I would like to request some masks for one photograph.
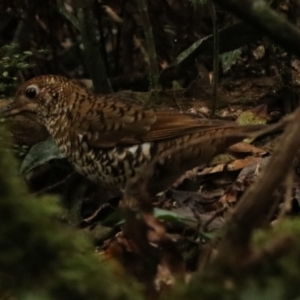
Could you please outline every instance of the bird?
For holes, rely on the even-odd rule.
[[[26,112],[36,115],[37,121],[46,128],[50,136],[54,139],[63,155],[71,162],[77,172],[97,183],[109,188],[115,188],[125,191],[131,182],[136,182],[132,186],[137,187],[139,182],[138,178],[142,178],[149,194],[154,195],[169,188],[183,173],[210,160],[215,155],[225,150],[230,146],[262,130],[262,125],[252,125],[240,126],[233,122],[227,122],[202,118],[197,115],[169,109],[156,109],[137,104],[128,103],[115,94],[103,95],[95,94],[71,80],[65,77],[57,75],[43,75],[32,78],[21,85],[16,92],[14,101],[1,110],[2,116],[8,117]]]

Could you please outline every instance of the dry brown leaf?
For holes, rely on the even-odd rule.
[[[233,152],[240,153],[250,153],[258,155],[263,155],[267,153],[267,151],[245,142],[242,142],[238,143],[229,147],[229,150]]]
[[[225,164],[220,164],[218,165],[217,165],[213,167],[209,167],[205,168],[199,173],[197,174],[201,175],[204,175],[213,173],[222,172],[224,170]]]
[[[232,162],[227,165],[227,170],[232,171],[234,171],[242,169],[250,165],[254,164],[258,164],[261,160],[261,158],[259,157],[254,157],[250,156],[252,157],[247,157],[244,159],[239,159]]]

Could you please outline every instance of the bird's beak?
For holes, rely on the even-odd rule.
[[[36,114],[38,109],[38,104],[35,102],[27,100],[25,97],[19,96],[21,97],[16,97],[14,101],[12,101],[7,105],[1,108],[0,109],[0,117],[5,118],[11,117],[12,116],[21,114],[24,112],[28,112]]]

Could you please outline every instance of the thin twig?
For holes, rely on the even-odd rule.
[[[58,2],[57,0],[57,7],[60,14],[71,24],[78,30],[80,30],[79,24],[77,19],[71,14],[68,12],[64,6],[63,0],[59,0]]]
[[[281,221],[286,214],[286,213],[290,211],[293,198],[293,189],[294,173],[292,169],[292,167],[288,172],[285,182],[285,190],[286,188],[285,194],[284,201],[280,210],[278,217],[278,221]]]
[[[32,193],[32,195],[38,195],[42,194],[46,192],[48,192],[64,184],[69,178],[75,174],[75,172],[73,172],[67,176],[62,180],[55,183],[49,186],[48,186],[45,188],[36,192]]]
[[[228,211],[228,207],[223,207],[214,212],[210,218],[203,224],[203,230],[206,231],[208,226],[219,216],[221,216],[227,209]]]
[[[209,1],[208,3],[212,20],[213,24],[213,36],[214,42],[213,63],[213,81],[212,98],[211,111],[210,116],[212,117],[215,115],[217,103],[217,99],[218,95],[217,95],[219,76],[219,29],[218,20],[214,4],[213,3]]]
[[[148,12],[148,8],[147,5],[146,0],[136,0],[138,6],[145,35],[146,42],[148,55],[149,56],[150,70],[150,85],[152,89],[156,90],[157,88],[159,73],[157,58],[154,39],[151,25]]]
[[[95,28],[93,12],[93,0],[75,0],[77,12],[80,29],[82,35],[82,39],[84,47],[84,51],[85,61],[92,79],[95,91],[99,93],[103,93],[107,94],[112,92],[111,86],[107,76],[107,72],[105,68],[105,64],[99,49],[97,38],[97,34]]]

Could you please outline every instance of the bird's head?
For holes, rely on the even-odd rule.
[[[68,95],[70,96],[77,86],[70,80],[62,76],[47,75],[43,76],[35,77],[27,81],[20,86],[16,93],[15,98],[10,104],[1,109],[1,116],[6,117],[26,113],[36,114],[38,118],[38,121],[44,125],[44,119],[49,114],[55,114],[57,109],[60,109],[68,104]]]

